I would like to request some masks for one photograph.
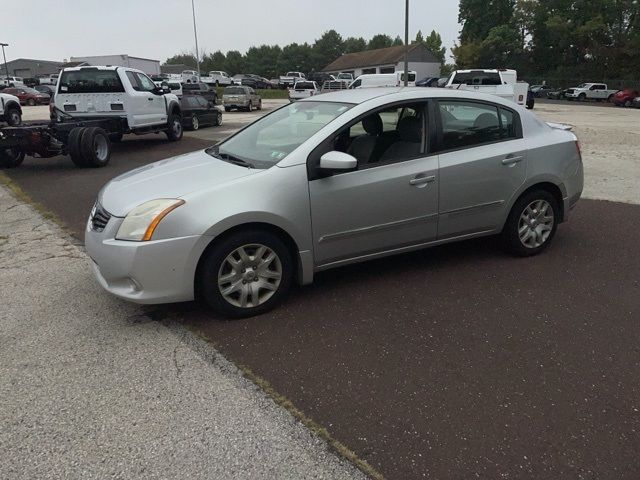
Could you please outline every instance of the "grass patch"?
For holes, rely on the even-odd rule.
[[[8,177],[5,173],[0,171],[0,184],[6,187],[16,199],[31,206],[44,218],[53,222],[67,234],[71,235],[71,233],[63,222],[58,218],[56,214],[41,204],[33,200],[21,187]]]
[[[331,449],[338,455],[352,464],[366,475],[375,480],[384,480],[383,475],[338,440],[332,437],[328,431],[302,412],[287,398],[276,391],[269,382],[256,374],[247,366],[233,362],[226,354],[221,353],[237,368],[244,377],[255,385],[267,395],[272,400],[278,405],[284,408],[297,420],[315,435],[325,441]],[[194,334],[220,352],[222,352],[220,345],[215,341],[205,335],[199,328],[187,327]]]
[[[259,89],[255,91],[263,99],[288,99],[288,91],[280,89]],[[219,98],[221,99],[224,91],[224,87],[216,87],[216,91]]]

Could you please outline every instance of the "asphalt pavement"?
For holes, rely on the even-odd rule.
[[[253,370],[301,410],[389,478],[526,478],[635,479],[640,477],[640,323],[640,257],[637,253],[640,240],[640,206],[583,199],[560,228],[552,246],[542,255],[524,260],[504,255],[490,238],[430,249],[318,274],[314,285],[296,289],[282,307],[262,317],[230,322],[213,317],[193,303],[142,308],[148,317],[179,322],[205,336],[228,358]],[[68,160],[26,160],[22,168],[6,172],[28,194],[54,212],[79,237],[98,187],[121,171],[180,152],[201,148],[207,141],[187,138],[177,143],[137,139],[123,143],[107,169],[78,171]],[[103,302],[106,294],[94,293]]]

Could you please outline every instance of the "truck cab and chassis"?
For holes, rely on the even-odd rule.
[[[159,87],[141,71],[124,67],[76,67],[64,69],[60,74],[51,108],[51,121],[47,123],[32,123],[28,125],[12,126],[0,129],[0,167],[15,167],[20,165],[26,155],[43,158],[69,154],[76,167],[101,167],[107,164],[110,157],[110,143],[120,141],[125,134],[143,134],[164,132],[170,141],[180,140],[183,133],[180,102],[166,85]]]

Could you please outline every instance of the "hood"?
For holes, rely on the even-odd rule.
[[[146,201],[163,198],[179,198],[192,192],[215,187],[247,175],[251,175],[261,171],[232,164],[213,157],[203,150],[190,153],[153,163],[133,170],[117,177],[104,186],[99,195],[98,200],[105,210],[114,216],[123,217],[132,209]]]

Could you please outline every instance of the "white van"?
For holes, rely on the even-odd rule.
[[[529,87],[528,83],[517,81],[517,71],[510,69],[476,69],[472,70],[457,70],[452,73],[447,83],[446,88],[470,91],[495,95],[507,99],[511,100],[520,105],[526,105]]]
[[[404,86],[404,72],[398,71],[398,72],[387,74],[365,74],[358,77],[353,81],[349,87],[350,89],[376,87],[389,87]],[[408,86],[414,87],[416,82],[416,71],[410,71],[408,75]]]

